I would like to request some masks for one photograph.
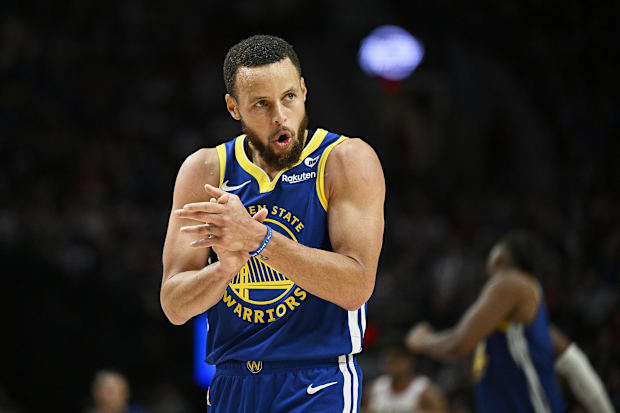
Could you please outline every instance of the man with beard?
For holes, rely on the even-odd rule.
[[[231,48],[224,61],[227,109],[233,118],[240,121],[244,134],[215,148],[200,150],[189,156],[181,167],[175,185],[172,208],[163,253],[162,309],[173,324],[181,324],[206,310],[209,323],[206,361],[216,365],[216,374],[206,397],[209,412],[358,412],[361,399],[361,371],[354,358],[361,350],[367,300],[373,291],[384,226],[385,183],[380,162],[371,147],[359,139],[352,139],[321,129],[309,130],[305,106],[307,91],[298,58],[290,44],[277,37],[260,35],[247,38]]]

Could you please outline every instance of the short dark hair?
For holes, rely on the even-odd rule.
[[[278,62],[288,57],[296,68],[301,77],[301,66],[298,58],[292,46],[287,42],[279,37],[268,35],[254,35],[236,44],[230,48],[225,58],[223,68],[224,80],[227,93],[236,97],[235,82],[235,77],[240,67],[256,67],[270,64]]]
[[[498,243],[505,248],[512,265],[517,268],[532,275],[536,275],[539,271],[543,255],[543,246],[541,240],[531,232],[526,230],[514,230],[505,235]]]

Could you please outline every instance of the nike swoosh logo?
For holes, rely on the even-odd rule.
[[[308,167],[312,168],[318,161],[320,157],[320,155],[319,155],[314,158],[306,158],[304,161],[305,165]]]
[[[307,389],[307,393],[310,395],[312,395],[325,388],[333,385],[338,383],[339,382],[335,381],[333,382],[332,382],[321,385],[315,387],[314,388],[312,384],[309,385]]]
[[[221,189],[224,191],[234,191],[239,189],[243,187],[251,182],[250,180],[246,181],[239,185],[233,186],[229,186],[228,183],[229,181],[227,180],[222,184]]]

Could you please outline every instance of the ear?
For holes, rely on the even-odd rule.
[[[301,77],[300,80],[301,91],[302,91],[304,102],[306,101],[307,89],[305,83],[305,81],[303,77]]]
[[[501,248],[498,252],[494,263],[494,270],[497,271],[501,271],[511,267],[512,266],[511,259],[508,252],[507,252],[505,248]]]
[[[237,102],[235,98],[231,95],[230,94],[226,94],[225,96],[225,100],[227,108],[232,118],[236,120],[240,120],[241,118]]]

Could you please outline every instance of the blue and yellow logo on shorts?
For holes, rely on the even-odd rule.
[[[250,372],[255,374],[259,373],[262,369],[263,365],[262,361],[247,361],[246,363],[246,367]]]
[[[295,285],[295,283],[266,263],[257,257],[251,257],[235,277],[231,280],[227,289],[224,293],[222,300],[233,313],[242,320],[252,323],[259,324],[270,323],[284,316],[289,312],[295,310],[307,297],[307,292]],[[273,219],[265,219],[265,222],[270,222],[283,229],[290,238],[297,242],[295,235],[286,225]]]

